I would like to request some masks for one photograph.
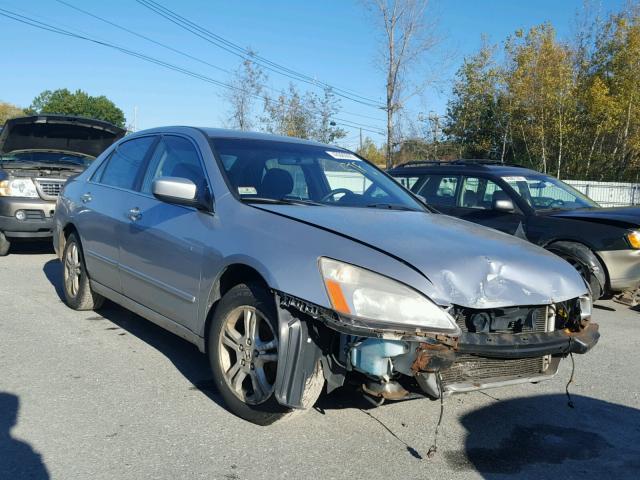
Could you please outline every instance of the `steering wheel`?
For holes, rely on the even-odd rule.
[[[320,199],[321,202],[329,201],[332,197],[341,193],[347,195],[354,193],[350,190],[346,188],[337,188],[332,190],[327,194]]]
[[[558,200],[553,200],[550,205],[550,207],[561,207],[565,205],[565,203],[563,200],[557,199]]]

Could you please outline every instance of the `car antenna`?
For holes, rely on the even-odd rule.
[[[439,391],[440,409],[438,421],[435,429],[433,441],[432,445],[429,448],[427,454],[427,458],[433,458],[437,452],[437,442],[439,430],[443,418],[444,410],[444,394],[442,385],[443,385],[441,374],[438,370],[436,373],[436,379],[438,386]]]

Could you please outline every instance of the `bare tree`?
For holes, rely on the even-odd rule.
[[[424,86],[424,82],[414,85],[413,91],[408,91],[407,71],[417,66],[424,58],[425,54],[434,48],[438,42],[434,21],[427,21],[427,14],[428,0],[362,0],[371,12],[383,34],[383,46],[380,66],[386,75],[386,99],[385,110],[387,114],[387,131],[386,160],[387,167],[392,167],[392,151],[397,142],[394,133],[394,125],[395,116],[402,108],[408,97],[418,93]]]
[[[227,119],[229,127],[244,130],[248,130],[254,127],[254,115],[253,108],[255,100],[259,98],[263,92],[267,77],[261,68],[249,58],[244,60],[241,66],[235,71],[233,76],[229,82],[232,88],[224,92],[223,96],[230,106],[229,115]],[[253,56],[254,52],[250,50],[250,55]]]

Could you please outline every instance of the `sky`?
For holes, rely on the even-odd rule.
[[[0,80],[0,100],[26,107],[41,91],[60,88],[81,89],[92,95],[106,95],[125,112],[128,123],[142,129],[165,125],[225,126],[228,111],[223,88],[127,55],[113,49],[28,26],[0,15],[0,42],[3,46]],[[282,0],[180,0],[156,0],[161,4],[212,32],[244,47],[249,47],[263,57],[327,83],[380,102],[384,101],[384,75],[376,65],[381,40],[372,19],[359,0],[286,1]],[[493,43],[502,43],[509,34],[548,21],[554,25],[560,39],[569,40],[576,32],[576,14],[584,0],[433,0],[428,11],[429,20],[435,24],[440,42],[436,51],[426,57],[423,67],[415,71],[415,77],[437,80],[420,96],[413,98],[407,107],[411,114],[445,113],[452,80],[464,57],[478,51],[483,33]],[[78,12],[55,0],[0,0],[0,8],[138,52],[223,82],[229,82],[229,74],[194,60],[189,59]],[[93,14],[183,51],[203,61],[229,71],[239,67],[241,59],[185,31],[133,0],[63,0]],[[384,111],[343,98],[338,119],[362,125],[364,134],[380,144],[384,137],[374,132],[384,130]],[[291,79],[269,72],[269,87],[278,90],[287,86]],[[596,5],[604,12],[620,9],[626,0],[603,0]],[[346,127],[348,134],[342,143],[355,149],[359,138],[359,128]],[[296,83],[298,89],[320,91],[302,83]]]

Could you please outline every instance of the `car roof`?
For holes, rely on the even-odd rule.
[[[256,132],[217,128],[188,126],[183,126],[178,125],[174,126],[158,127],[137,132],[135,135],[149,133],[158,133],[176,131],[187,129],[200,131],[210,138],[241,139],[277,141],[290,143],[310,145],[344,151],[346,149],[334,145],[324,144],[319,142],[292,137]]]
[[[394,175],[409,176],[430,173],[485,174],[501,176],[505,175],[540,174],[540,172],[517,165],[504,164],[499,162],[488,160],[456,160],[452,161],[421,161],[409,162],[397,166],[389,170],[388,173]]]

